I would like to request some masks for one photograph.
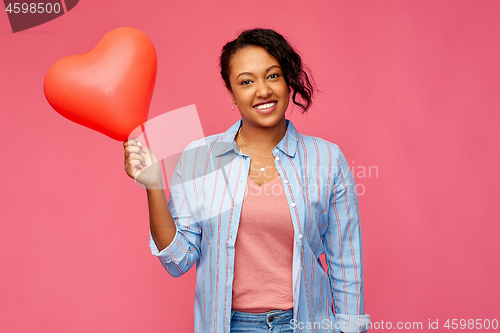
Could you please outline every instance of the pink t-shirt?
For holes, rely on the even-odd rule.
[[[280,176],[273,180],[261,186],[257,185],[249,176],[245,196],[243,201],[235,248],[234,273],[232,303],[232,310],[255,313],[265,312],[277,309],[286,310],[293,308],[292,269],[294,230],[287,199]]]

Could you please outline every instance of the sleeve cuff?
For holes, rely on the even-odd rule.
[[[345,333],[351,333],[364,332],[368,331],[371,322],[371,318],[368,314],[360,315],[355,315],[335,314],[336,319],[337,323],[335,326],[337,328],[341,331]]]
[[[163,250],[159,251],[153,239],[150,231],[149,243],[152,255],[157,256],[161,261],[165,263],[169,263],[173,261],[177,263],[184,259],[187,253],[187,249],[189,248],[188,242],[184,234],[182,234],[176,224],[176,233],[174,238],[170,244],[165,248]]]

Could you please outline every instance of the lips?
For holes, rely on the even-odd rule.
[[[275,100],[268,100],[266,101],[265,101],[258,103],[253,106],[253,108],[261,110],[269,109],[270,108],[277,104],[277,101]]]
[[[277,101],[275,100],[269,100],[267,101],[266,101],[258,103],[255,105],[253,107],[256,112],[264,115],[265,114],[269,114],[273,112],[277,109]]]

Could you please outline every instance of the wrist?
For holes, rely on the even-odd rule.
[[[157,183],[150,184],[146,184],[144,185],[147,192],[153,192],[159,190],[163,190],[163,184],[161,182],[157,182]]]

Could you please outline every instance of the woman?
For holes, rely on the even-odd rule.
[[[158,257],[166,270],[174,277],[182,275],[196,263],[197,279],[195,298],[195,332],[364,332],[371,318],[364,311],[361,237],[355,184],[346,160],[338,146],[322,139],[299,134],[285,115],[290,99],[305,112],[311,105],[313,88],[301,62],[301,58],[281,35],[270,29],[245,30],[236,40],[224,45],[220,59],[221,75],[233,101],[233,109],[238,108],[242,118],[225,132],[192,142],[182,153],[173,176],[169,205],[161,188],[160,170],[151,151],[135,139],[125,142],[125,168],[128,174],[146,186],[149,207],[151,232],[150,243],[152,253]],[[324,253],[328,267],[326,271],[318,258]]]

